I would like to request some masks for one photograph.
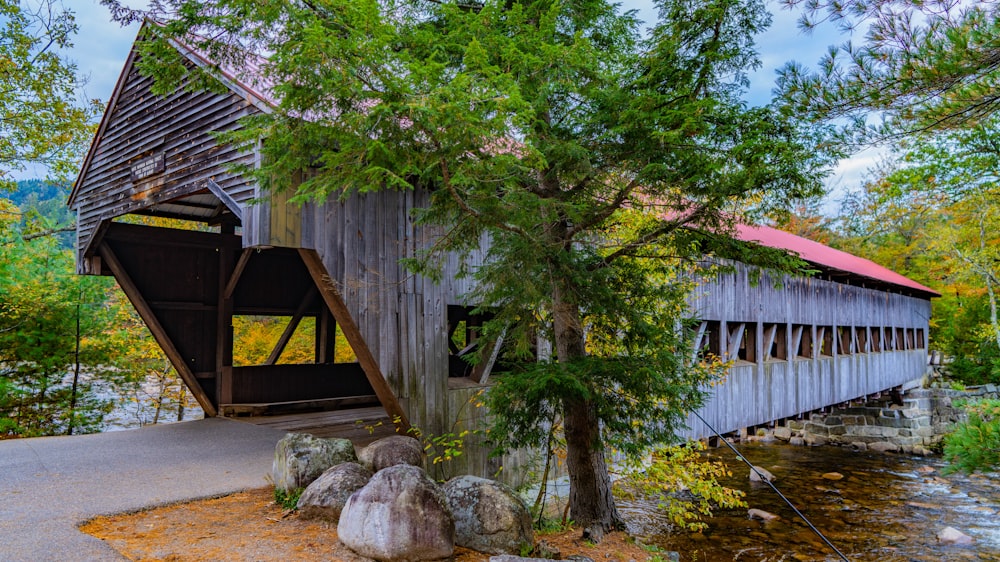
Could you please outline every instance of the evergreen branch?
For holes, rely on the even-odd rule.
[[[587,231],[599,224],[608,218],[621,207],[632,193],[640,184],[640,180],[637,176],[623,188],[619,190],[612,201],[592,215],[590,219],[574,225],[567,232],[567,238],[572,239],[580,232]]]
[[[22,236],[23,241],[29,241],[66,232],[73,232],[77,229],[75,224],[71,224],[65,226],[48,229],[38,232]]]
[[[599,261],[589,266],[588,270],[593,271],[600,268],[609,266],[614,261],[622,257],[628,256],[634,249],[647,246],[659,238],[698,221],[708,215],[709,205],[704,203],[694,211],[675,220],[665,221],[656,228],[639,237],[634,241],[613,252]]]

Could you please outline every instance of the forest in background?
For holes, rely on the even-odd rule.
[[[107,429],[109,421],[118,429],[185,419],[197,405],[128,300],[111,277],[81,276],[75,275],[74,248],[74,216],[66,206],[69,186],[38,180],[18,181],[14,190],[0,193],[0,439],[94,432]],[[234,365],[263,364],[289,319],[239,316],[234,319]],[[304,318],[278,363],[312,362],[314,321]],[[339,346],[337,362],[354,361],[352,352],[345,346]],[[158,220],[146,217],[129,217],[133,221],[147,222]]]

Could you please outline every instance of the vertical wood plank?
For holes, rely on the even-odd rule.
[[[299,253],[327,306],[344,333],[376,394],[388,414],[394,421],[400,431],[405,432],[411,428],[407,417],[388,384],[338,291],[319,256],[314,250],[300,249]]]

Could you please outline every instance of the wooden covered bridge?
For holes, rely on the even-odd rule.
[[[234,75],[222,75],[225,93],[179,91],[164,97],[151,94],[151,80],[137,73],[134,49],[125,65],[69,200],[77,215],[78,273],[114,276],[208,416],[256,413],[284,409],[341,409],[378,405],[402,426],[412,423],[437,434],[457,422],[473,424],[480,413],[468,403],[490,380],[491,360],[463,371],[458,341],[472,341],[478,321],[462,298],[471,287],[447,275],[440,284],[408,272],[399,264],[430,241],[436,233],[414,225],[411,211],[428,204],[428,193],[381,191],[318,204],[289,205],[284,194],[265,192],[234,171],[233,164],[254,165],[259,155],[219,143],[211,133],[239,127],[239,118],[273,108],[266,90]],[[751,286],[744,270],[703,284],[691,301],[702,320],[698,347],[738,361],[704,413],[722,431],[751,426],[892,387],[923,374],[931,290],[875,265],[778,231],[746,229],[740,236],[798,252],[821,272],[810,279],[788,279],[780,290],[767,280]],[[280,317],[291,321],[268,359],[259,365],[233,365],[233,318],[240,315]],[[307,364],[280,364],[277,358],[303,318],[315,323],[314,360]],[[122,219],[132,214],[184,221],[197,227],[179,230],[151,220],[139,225]],[[470,471],[494,472],[485,455],[469,454]],[[174,46],[195,66],[210,62],[180,44]],[[346,344],[358,360],[338,364],[335,350]],[[692,435],[704,435],[696,423]]]

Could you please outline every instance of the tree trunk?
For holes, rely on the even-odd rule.
[[[993,288],[993,284],[988,277],[986,280],[986,285],[989,301],[991,326],[995,342],[1000,349],[1000,323],[998,323],[998,308],[997,299]]]
[[[567,467],[570,478],[570,517],[584,529],[584,536],[598,543],[606,532],[623,528],[624,524],[617,510],[612,494],[611,483],[600,435],[600,427],[595,404],[592,400],[578,398],[564,399],[563,408],[564,428],[567,446]],[[553,312],[554,334],[558,360],[563,363],[585,356],[586,350],[579,306],[566,297],[572,292],[559,285],[553,290]]]
[[[567,448],[567,467],[570,477],[570,508],[571,518],[584,529],[584,536],[595,542],[600,541],[605,532],[623,529],[624,523],[616,507],[612,493],[612,486],[605,457],[605,452],[600,440],[598,419],[593,401],[585,400],[566,400],[564,404],[564,423]]]

